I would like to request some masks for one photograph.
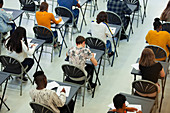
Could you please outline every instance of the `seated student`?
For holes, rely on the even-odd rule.
[[[160,85],[158,83],[158,78],[160,77],[164,77],[165,75],[164,69],[163,69],[162,65],[158,62],[155,61],[155,56],[152,50],[148,48],[145,48],[142,53],[140,59],[139,64],[139,68],[142,74],[142,79],[144,80],[148,80],[154,82],[158,87],[158,92],[160,92]],[[152,94],[143,94],[136,91],[136,93],[142,96],[149,97],[154,97],[156,96],[156,92]]]
[[[42,2],[40,6],[40,11],[37,11],[36,14],[36,18],[38,25],[44,26],[50,29],[51,31],[51,23],[53,23],[57,24],[61,22],[62,20],[62,19],[60,16],[58,20],[56,20],[53,14],[54,13],[48,13],[48,3],[44,2]],[[52,31],[54,35],[55,38],[57,38],[58,34],[57,36],[57,31]],[[52,42],[52,36],[51,39],[47,40],[47,42]],[[57,46],[56,41],[54,47],[56,47]]]
[[[73,47],[68,50],[67,56],[69,56],[69,63],[74,65],[78,67],[83,70],[85,69],[86,70],[88,74],[87,77],[90,76],[91,76],[89,80],[89,82],[92,88],[94,88],[96,85],[92,82],[94,70],[94,66],[97,66],[97,62],[95,58],[94,59],[94,54],[92,53],[91,52],[88,48],[85,48],[85,38],[82,36],[78,36],[76,39],[76,47]],[[88,64],[86,65],[85,63],[87,59],[91,59],[89,60],[94,64],[92,65]],[[66,79],[69,81],[72,81],[68,79]]]
[[[169,1],[166,7],[162,13],[160,19],[162,21],[170,22],[170,1]]]
[[[59,111],[58,107],[63,107],[66,101],[66,95],[64,87],[60,93],[60,96],[57,95],[55,91],[46,89],[47,84],[47,80],[46,76],[45,76],[43,71],[38,71],[33,75],[36,85],[37,85],[36,89],[34,89],[30,90],[30,93],[29,93],[32,100],[34,102],[38,103],[43,104],[49,107],[56,113],[60,113],[60,109]]]
[[[28,72],[30,70],[34,63],[34,60],[32,58],[28,58],[28,55],[32,55],[34,53],[36,46],[34,45],[33,44],[31,48],[28,48],[27,38],[26,36],[26,32],[25,28],[21,27],[17,27],[16,29],[11,36],[8,37],[4,43],[5,43],[5,47],[7,50],[8,55],[16,59],[22,63],[23,67],[27,67],[28,66],[27,70],[26,71]],[[26,79],[25,74],[24,72],[23,82],[27,81],[27,77]]]
[[[154,25],[154,30],[150,30],[146,36],[145,38],[146,40],[149,44],[150,45],[156,45],[162,47],[166,52],[168,57],[169,55],[169,51],[167,45],[170,47],[170,34],[166,31],[162,31],[162,23],[161,23],[159,18],[155,18],[154,20],[153,27]],[[165,60],[165,58],[161,58],[159,59],[155,59],[160,61]]]
[[[3,0],[0,0],[0,32],[2,32],[4,36],[6,33],[6,32],[10,31],[10,35],[12,35],[12,34],[15,29],[15,24],[13,23],[9,23],[13,21],[12,20],[13,16],[11,14],[7,13],[6,12],[2,7],[3,7]]]
[[[117,94],[113,99],[113,102],[116,109],[113,109],[108,112],[109,113],[125,113],[127,112],[125,111],[132,112],[136,111],[136,113],[141,113],[143,112],[138,110],[138,109],[131,107],[126,107],[125,103],[126,99],[126,97],[125,96],[121,94]]]
[[[73,14],[74,18],[77,18],[76,23],[75,22],[73,27],[76,27],[75,23],[76,24],[77,24],[79,15],[79,10],[80,9],[75,8],[73,11],[72,6],[78,6],[78,8],[80,8],[80,3],[79,5],[78,0],[57,0],[57,1],[60,7],[61,6],[68,8]]]
[[[109,29],[106,24],[107,24],[108,20],[107,17],[107,13],[106,13],[103,11],[102,11],[97,15],[96,22],[92,22],[91,26],[91,30],[92,36],[100,39],[104,41],[106,44],[107,49],[109,49],[108,52],[109,57],[110,57],[115,53],[113,53],[111,44],[110,40],[107,40],[107,37],[110,37],[111,39],[112,36],[109,30]]]

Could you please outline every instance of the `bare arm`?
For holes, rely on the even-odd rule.
[[[165,73],[163,67],[162,70],[160,72],[160,76],[163,77],[165,76]]]
[[[94,58],[94,54],[92,54],[93,56],[90,60],[93,64],[95,66],[97,66],[97,60]]]

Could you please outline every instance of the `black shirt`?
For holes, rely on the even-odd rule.
[[[143,66],[139,64],[139,68],[141,71],[142,75],[142,79],[144,80],[148,80],[153,82],[156,83],[158,82],[158,79],[160,75],[160,71],[162,70],[162,66],[159,62],[157,63],[156,63],[151,66],[145,67],[147,66]]]

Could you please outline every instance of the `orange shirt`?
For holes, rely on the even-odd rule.
[[[161,47],[166,51],[167,55],[168,57],[169,55],[169,51],[167,47],[167,44],[170,48],[170,34],[166,31],[161,31],[157,32],[156,30],[152,31],[154,30],[150,30],[146,36],[146,38],[145,38],[148,43],[150,44],[148,45],[156,45]],[[163,59],[157,59],[160,60],[165,60],[165,58],[161,58]]]
[[[42,11],[38,11],[37,13],[36,11],[36,18],[38,25],[41,25],[46,27],[50,29],[51,31],[51,22],[54,22],[56,24],[60,23],[62,21],[61,17],[59,20],[56,20],[53,14],[54,13],[49,13],[45,11],[41,12]]]

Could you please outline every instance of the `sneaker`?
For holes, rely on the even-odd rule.
[[[23,77],[22,81],[23,83],[28,81],[29,80],[25,77]],[[21,79],[21,77],[17,77],[20,79]]]
[[[114,54],[113,50],[112,52],[108,54],[108,56],[109,58],[114,55]]]
[[[89,85],[88,83],[87,90],[90,91],[90,87],[91,86],[92,90],[96,87],[96,84],[95,83],[91,83],[90,85],[89,87]]]

